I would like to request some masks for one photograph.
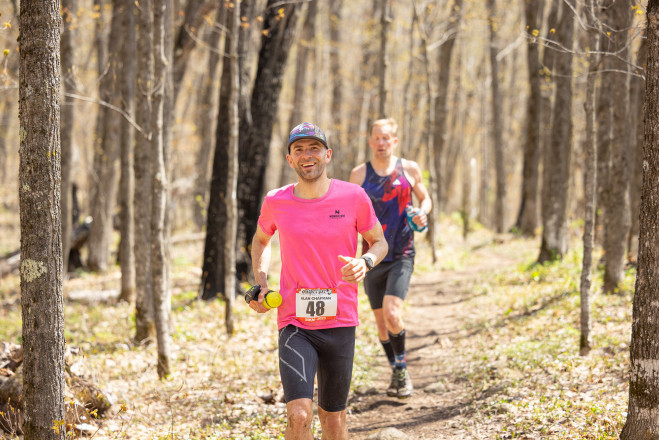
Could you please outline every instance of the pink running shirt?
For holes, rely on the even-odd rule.
[[[284,302],[277,310],[279,330],[289,324],[308,329],[358,326],[358,284],[343,281],[340,268],[345,264],[338,259],[338,255],[356,257],[358,234],[372,229],[378,221],[370,200],[363,188],[348,182],[332,179],[327,194],[315,199],[300,199],[293,194],[294,184],[270,191],[265,198],[258,223],[263,232],[272,236],[278,229],[282,264],[279,290]],[[298,289],[336,289],[336,319],[310,321],[297,318],[300,310],[296,310],[296,299],[301,298]]]

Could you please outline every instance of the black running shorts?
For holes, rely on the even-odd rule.
[[[405,300],[409,286],[414,267],[414,258],[402,258],[393,261],[380,263],[367,273],[364,283],[364,288],[369,300],[370,305],[372,310],[382,309],[383,304],[384,295],[392,295]]]
[[[314,387],[314,377],[318,372],[318,406],[328,412],[345,411],[351,380],[355,343],[355,327],[343,327],[324,329],[306,330],[293,325],[289,325],[279,330],[279,365],[286,403],[301,398],[313,399]]]

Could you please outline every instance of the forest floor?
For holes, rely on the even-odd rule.
[[[579,280],[581,260],[579,244],[560,263],[534,265],[540,241],[510,235],[496,236],[479,227],[464,241],[456,218],[442,220],[437,262],[432,264],[428,245],[420,240],[416,266],[405,308],[409,370],[416,388],[412,397],[402,400],[385,396],[390,372],[380,346],[365,295],[360,291],[360,314],[352,385],[348,405],[348,423],[351,439],[616,439],[624,422],[628,389],[628,351],[634,271],[630,269],[619,295],[592,294],[592,350],[589,356],[579,356]],[[283,439],[285,411],[278,374],[275,314],[255,315],[239,297],[235,307],[236,329],[230,338],[225,334],[223,301],[197,302],[201,245],[200,241],[178,242],[173,253],[173,284],[172,317],[174,343],[171,376],[165,380],[157,379],[155,345],[136,345],[132,342],[134,306],[113,302],[120,281],[116,268],[101,276],[80,272],[65,285],[65,329],[68,346],[79,348],[80,354],[71,361],[72,370],[98,384],[115,402],[110,413],[95,421],[95,439]],[[18,277],[6,277],[0,286],[0,341],[20,342],[20,305]],[[278,283],[278,261],[272,261],[273,285]],[[595,271],[593,289],[597,293],[602,275]],[[313,428],[318,440],[322,433],[316,416]]]

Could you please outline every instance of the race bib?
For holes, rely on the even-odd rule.
[[[296,316],[299,321],[308,322],[335,320],[337,313],[338,297],[336,288],[313,289],[305,288],[298,288],[296,291]]]

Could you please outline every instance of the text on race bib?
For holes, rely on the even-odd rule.
[[[296,315],[297,319],[303,322],[313,322],[320,321],[335,320],[337,313],[338,297],[336,288],[322,288],[318,289],[306,288],[298,288],[296,291]]]

